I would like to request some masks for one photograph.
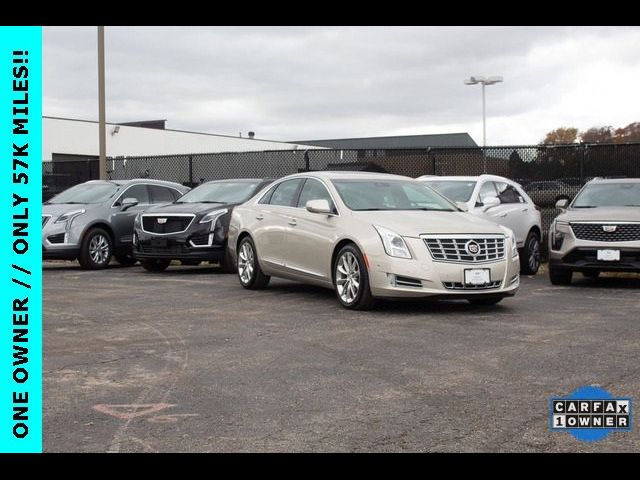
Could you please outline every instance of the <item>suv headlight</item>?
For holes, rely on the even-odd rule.
[[[199,223],[202,224],[211,222],[211,230],[213,230],[216,222],[219,217],[227,213],[228,213],[228,208],[218,209],[209,212],[201,219]]]
[[[570,229],[570,226],[568,222],[554,220],[551,229],[551,241],[553,250],[560,250],[562,246],[564,239],[565,235],[569,233]]]
[[[514,234],[512,231],[509,235],[509,239],[511,244],[511,250],[512,258],[516,258],[518,255],[517,242]]]
[[[381,238],[385,251],[388,255],[393,257],[411,259],[412,257],[404,240],[401,236],[390,230],[380,226],[373,225]]]
[[[84,209],[78,209],[80,210],[76,210],[69,212],[63,213],[61,216],[56,219],[55,223],[63,223],[67,222],[69,224],[71,223],[73,219],[80,215],[84,214],[87,211]]]

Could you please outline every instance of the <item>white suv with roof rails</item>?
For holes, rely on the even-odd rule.
[[[439,176],[427,175],[416,178],[448,198],[473,215],[493,221],[512,230],[515,236],[521,260],[521,273],[529,275],[536,274],[540,265],[541,227],[541,215],[539,209],[519,184],[504,177],[486,174],[478,176]]]

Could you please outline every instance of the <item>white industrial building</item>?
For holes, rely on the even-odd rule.
[[[135,126],[131,124],[107,124],[106,152],[108,157],[168,155],[183,154],[306,149],[320,147],[248,138],[165,129],[163,120],[150,122],[134,122]],[[43,120],[43,161],[86,159],[98,158],[99,152],[98,122],[45,116]],[[154,125],[151,129],[147,125]]]

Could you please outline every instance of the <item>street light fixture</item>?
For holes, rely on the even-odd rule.
[[[486,145],[486,109],[485,92],[485,88],[487,85],[491,85],[502,82],[504,81],[502,76],[492,76],[488,77],[478,76],[472,76],[464,81],[465,85],[471,85],[482,84],[482,97],[483,131],[483,147],[487,146]]]

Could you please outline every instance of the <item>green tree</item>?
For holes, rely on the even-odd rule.
[[[547,133],[544,139],[540,144],[551,145],[570,144],[575,143],[578,135],[578,129],[573,127],[560,127]]]

